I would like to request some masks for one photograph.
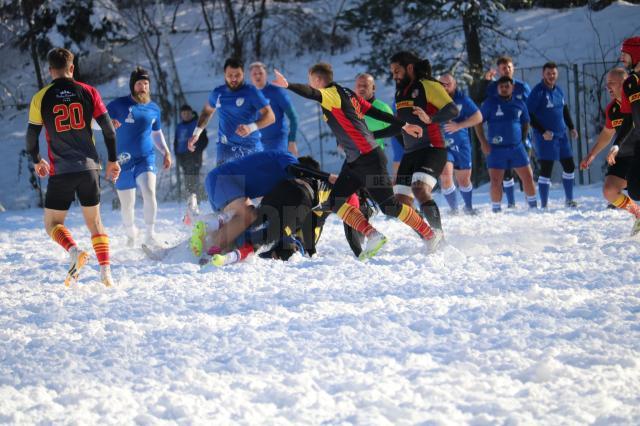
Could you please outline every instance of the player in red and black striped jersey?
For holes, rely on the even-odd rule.
[[[605,125],[598,136],[595,144],[587,155],[580,163],[580,168],[584,170],[588,168],[600,152],[611,142],[622,123],[624,118],[621,108],[622,85],[627,77],[626,71],[622,68],[614,68],[608,72],[606,79],[606,84],[607,90],[611,99],[605,110]],[[607,173],[604,181],[603,192],[605,199],[612,203],[618,199],[627,185],[626,177],[631,161],[633,153],[633,147],[629,144],[625,147],[625,151],[631,146],[630,152],[625,152],[619,153],[616,157],[614,164],[609,165]]]
[[[374,139],[397,134],[402,130],[417,137],[422,136],[422,127],[403,122],[392,115],[377,109],[368,102],[350,90],[341,86],[333,81],[333,70],[329,64],[320,63],[311,67],[308,74],[309,85],[288,83],[282,74],[275,70],[276,78],[272,84],[281,87],[285,87],[302,96],[320,103],[327,123],[336,137],[338,145],[343,149],[346,155],[346,160],[335,183],[330,199],[330,207],[345,223],[366,236],[366,245],[359,257],[365,259],[374,255],[387,242],[386,238],[371,225],[359,209],[347,203],[346,199],[361,188],[366,188],[372,198],[386,215],[396,217],[419,233],[426,242],[429,253],[434,251],[442,238],[440,233],[435,233],[423,219],[410,207],[402,204],[395,200],[386,165],[387,159]],[[372,133],[368,128],[364,119],[365,115],[392,124],[387,129]]]
[[[628,196],[621,194],[613,203],[616,207],[624,209],[632,213],[636,218],[631,235],[640,235],[640,207],[633,200],[640,200],[640,37],[630,37],[623,42],[621,50],[621,60],[630,71],[630,74],[624,82],[622,87],[621,112],[625,115],[617,133],[613,146],[608,157],[609,164],[615,164],[617,155],[624,154],[628,149],[628,144],[633,146],[633,155],[626,175]]]
[[[87,226],[91,233],[93,246],[100,265],[102,282],[107,286],[112,286],[109,257],[109,240],[101,220],[99,208],[100,192],[98,170],[101,168],[91,128],[91,122],[94,118],[102,129],[108,153],[106,177],[115,181],[120,173],[120,167],[116,161],[115,130],[97,89],[73,79],[73,54],[64,48],[55,48],[48,53],[49,71],[53,81],[33,96],[30,105],[26,144],[33,161],[35,170],[40,177],[50,176],[45,201],[44,221],[47,234],[70,253],[71,261],[65,282],[67,286],[78,280],[79,270],[88,262],[89,254],[79,249],[64,223],[69,207],[76,197],[79,199]],[[40,157],[38,138],[44,126],[50,162]]]

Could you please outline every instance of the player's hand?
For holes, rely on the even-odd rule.
[[[38,163],[34,164],[34,169],[37,175],[42,178],[43,177],[47,176],[50,172],[50,167],[48,163],[45,159],[41,159]]]
[[[169,151],[166,151],[164,157],[163,163],[163,167],[166,171],[167,170],[171,167],[172,163],[172,160],[171,155]]]
[[[418,125],[406,123],[402,128],[406,133],[413,137],[418,138],[422,137],[423,130],[422,127],[418,126]]]
[[[118,162],[110,162],[108,161],[106,166],[106,170],[105,174],[107,179],[113,181],[111,182],[116,182],[120,174],[121,170],[121,168]]]
[[[250,135],[252,132],[249,126],[245,124],[242,124],[238,126],[235,133],[240,136],[242,137],[246,137]]]
[[[616,164],[616,157],[618,153],[619,149],[619,147],[615,145],[614,145],[607,156],[607,162],[609,165],[613,165]]]
[[[114,128],[114,129],[118,129],[121,125],[121,124],[118,120],[114,119],[111,120],[111,121]]]
[[[553,132],[552,132],[548,130],[544,132],[542,136],[545,141],[549,141],[553,140]]]
[[[591,154],[588,154],[580,163],[580,168],[581,170],[585,170],[588,169],[595,158],[595,156]]]
[[[193,135],[189,138],[187,147],[190,152],[194,152],[195,150],[195,146],[199,138],[194,135]]]
[[[492,68],[485,73],[484,78],[486,80],[493,80],[497,73],[497,70],[496,70]]]
[[[425,123],[426,124],[431,124],[432,121],[430,116],[420,107],[414,106],[413,109],[413,114],[419,117],[421,121]]]
[[[289,84],[285,77],[276,69],[274,69],[274,73],[276,77],[272,82],[272,84],[278,87],[287,88]]]
[[[578,131],[575,129],[571,129],[570,131],[570,135],[571,139],[576,140],[578,139]]]
[[[330,174],[328,179],[329,183],[334,184],[335,184],[338,178],[338,175],[334,174]]]
[[[489,144],[485,142],[486,143],[481,143],[481,149],[485,156],[490,154],[491,150],[491,148]]]
[[[446,133],[454,133],[461,129],[459,123],[451,122],[449,122],[444,125],[444,129]]]

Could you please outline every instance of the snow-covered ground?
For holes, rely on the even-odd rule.
[[[287,263],[257,259],[206,273],[190,262],[153,263],[141,251],[123,248],[124,239],[118,215],[105,207],[102,214],[111,236],[116,288],[106,289],[99,285],[95,261],[84,269],[80,284],[67,290],[62,284],[66,261],[65,252],[43,234],[40,210],[0,213],[0,423],[23,424],[238,424],[553,424],[640,424],[640,243],[627,237],[633,222],[627,212],[607,210],[596,186],[578,188],[579,210],[564,210],[560,188],[553,189],[550,213],[529,213],[519,192],[519,210],[490,214],[486,192],[480,190],[475,199],[482,213],[476,217],[443,215],[448,247],[428,258],[415,236],[398,222],[376,217],[373,222],[391,238],[377,257],[364,264],[351,256],[338,221],[331,218],[322,235],[318,256],[311,260],[298,257]],[[159,232],[172,243],[187,235],[179,221],[183,206],[163,203],[160,208]],[[72,209],[68,223],[76,239],[86,248],[90,242],[77,207]]]

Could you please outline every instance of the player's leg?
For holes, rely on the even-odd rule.
[[[126,168],[123,168],[119,177],[115,184],[117,194],[121,207],[120,209],[122,221],[127,237],[127,245],[132,248],[136,242],[137,230],[135,226],[134,215],[136,192],[136,184],[134,172],[134,162],[131,161],[126,164]]]
[[[457,212],[458,206],[457,196],[456,192],[456,188],[453,181],[454,168],[452,160],[452,156],[450,155],[446,164],[440,176],[440,181],[442,189],[442,193],[444,196],[452,212]]]
[[[419,202],[420,210],[426,218],[432,228],[442,230],[441,216],[439,210],[438,205],[432,197],[432,191],[437,183],[437,176],[441,175],[443,169],[447,161],[447,153],[446,149],[428,148],[419,151],[418,168],[414,170],[412,177],[412,191],[416,200]]]
[[[158,244],[155,238],[155,225],[157,213],[156,186],[156,173],[149,171],[137,175],[136,180],[137,186],[139,187],[143,200],[143,215],[145,223],[145,244],[150,245],[158,245]]]
[[[547,159],[539,159],[540,173],[538,179],[538,190],[540,195],[541,207],[543,209],[547,208],[550,188],[552,171],[553,171],[554,161]]]
[[[533,173],[530,164],[529,156],[524,146],[521,144],[512,149],[510,152],[510,165],[516,172],[521,180],[528,204],[530,209],[537,209],[537,203],[535,187],[533,179]]]
[[[573,208],[578,206],[574,198],[574,193],[575,163],[573,157],[573,151],[568,137],[566,133],[561,136],[557,142],[559,151],[558,158],[563,168],[562,179],[565,196],[565,206]]]
[[[242,197],[231,201],[223,208],[223,213],[230,215],[231,219],[227,222],[219,229],[213,233],[212,240],[212,245],[219,248],[223,251],[228,250],[231,245],[237,237],[243,233],[256,219],[256,209],[248,198]]]
[[[630,161],[626,176],[628,196],[621,194],[613,203],[616,207],[624,209],[628,211],[635,216],[636,219],[633,226],[631,236],[640,235],[640,206],[633,201],[640,200],[640,143],[636,143],[635,152],[633,157]]]
[[[473,207],[472,200],[473,186],[471,182],[471,168],[466,169],[459,169],[454,172],[459,188],[462,197],[465,205],[464,209],[465,213],[473,214]]]
[[[501,211],[501,203],[503,192],[503,178],[505,173],[504,169],[493,168],[489,168],[490,186],[490,196],[492,204],[492,211],[496,213]]]
[[[502,184],[504,192],[507,198],[507,208],[515,208],[515,182],[513,174],[513,170],[509,168],[509,169],[504,170],[504,172]]]

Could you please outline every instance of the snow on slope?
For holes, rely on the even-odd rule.
[[[552,189],[551,213],[529,213],[518,193],[520,209],[497,215],[489,213],[487,193],[476,194],[476,203],[483,211],[478,217],[443,217],[449,247],[428,258],[414,235],[396,222],[376,217],[373,222],[391,238],[380,254],[365,265],[351,257],[338,220],[331,219],[323,232],[318,257],[310,260],[297,257],[287,263],[259,259],[200,274],[196,265],[176,259],[163,266],[147,260],[139,250],[125,249],[118,215],[104,210],[104,219],[111,236],[116,287],[108,290],[99,285],[95,261],[85,268],[79,286],[65,290],[63,283],[65,252],[44,236],[40,210],[0,213],[0,423],[161,424],[172,421],[182,424],[509,424],[639,424],[640,415],[640,242],[626,238],[632,222],[627,212],[605,210],[597,186],[578,188],[579,210],[561,210],[561,188]],[[182,206],[162,204],[159,217],[159,232],[172,243],[187,236],[179,223]],[[86,248],[90,241],[77,207],[70,212],[69,225],[76,239]]]

